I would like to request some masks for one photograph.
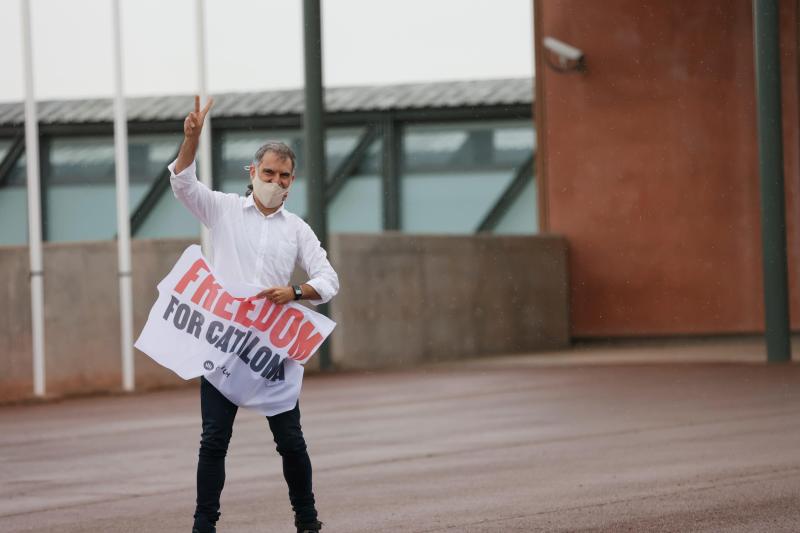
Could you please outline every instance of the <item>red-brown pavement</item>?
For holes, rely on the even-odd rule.
[[[558,354],[482,359],[400,371],[349,373],[307,376],[301,400],[304,428],[314,466],[315,491],[325,532],[532,532],[536,531],[649,532],[800,532],[800,365],[759,365],[757,350],[730,343],[650,348],[590,348]],[[192,520],[196,458],[200,427],[197,383],[184,389],[139,394],[85,398],[0,408],[0,532],[190,532]],[[292,518],[280,463],[264,418],[240,409],[229,453],[219,532],[292,532]]]

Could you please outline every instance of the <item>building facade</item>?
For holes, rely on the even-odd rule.
[[[535,136],[531,112],[533,88],[531,79],[515,79],[373,87],[339,88],[327,90],[327,206],[330,232],[374,233],[389,230],[419,233],[468,234],[483,231],[526,235],[537,231],[536,198],[533,171]],[[44,239],[53,242],[114,239],[116,228],[112,101],[99,99],[39,103]],[[182,137],[182,122],[192,105],[191,95],[131,99],[128,104],[131,230],[134,238],[182,238],[199,236],[199,225],[171,195],[165,167],[176,156]],[[302,90],[218,95],[211,117],[214,188],[221,191],[244,193],[249,177],[245,169],[259,145],[269,139],[283,140],[293,147],[299,158],[298,175],[286,207],[303,217],[306,209],[301,120],[303,99]],[[0,104],[0,246],[27,243],[26,183],[22,104]]]
[[[535,0],[533,12],[536,26],[538,165],[540,227],[565,236],[570,244],[571,333],[576,337],[603,337],[743,334],[763,332],[764,318],[752,0],[674,0],[670,1],[612,0],[589,2],[578,0]],[[792,327],[800,328],[800,170],[798,166],[798,16],[796,0],[779,0],[786,215]],[[542,41],[550,35],[585,52],[585,71],[560,71]]]

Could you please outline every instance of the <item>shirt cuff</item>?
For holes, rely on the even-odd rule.
[[[196,162],[194,159],[189,166],[176,175],[175,168],[177,163],[177,159],[170,163],[167,167],[171,173],[171,177],[176,178],[194,178],[196,175]]]
[[[311,299],[307,301],[316,306],[329,302],[333,296],[333,292],[328,282],[321,279],[315,278],[306,282],[309,286],[313,287],[320,297],[320,299]]]

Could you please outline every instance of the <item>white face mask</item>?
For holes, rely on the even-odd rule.
[[[276,183],[265,182],[255,176],[253,179],[253,193],[258,199],[262,205],[268,208],[275,208],[280,206],[289,190],[289,188],[285,188],[285,189]]]

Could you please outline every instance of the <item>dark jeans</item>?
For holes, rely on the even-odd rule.
[[[220,497],[225,479],[225,458],[232,433],[232,428],[238,407],[227,399],[205,378],[201,377],[200,394],[201,398],[202,432],[197,471],[197,504],[195,514],[196,523],[212,525],[219,519]],[[312,487],[312,469],[300,423],[299,403],[291,410],[274,416],[266,417],[283,463],[283,473],[289,488],[289,498],[297,520],[301,522],[314,522],[317,518]]]

